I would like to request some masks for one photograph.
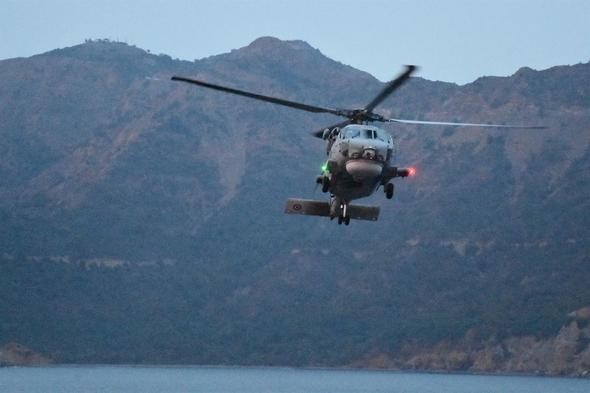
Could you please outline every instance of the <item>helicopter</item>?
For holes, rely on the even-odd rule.
[[[330,217],[331,221],[336,218],[339,224],[349,225],[351,219],[377,221],[380,210],[380,206],[352,205],[351,201],[372,195],[381,186],[387,199],[392,199],[394,192],[393,178],[404,178],[416,175],[416,169],[412,167],[400,168],[391,163],[395,144],[389,131],[369,124],[374,122],[411,124],[461,127],[459,126],[502,128],[541,129],[545,126],[529,126],[448,122],[388,118],[374,112],[375,108],[407,81],[418,68],[413,65],[407,65],[402,73],[392,80],[364,107],[355,109],[343,109],[320,107],[214,84],[204,81],[181,76],[172,76],[171,80],[188,83],[222,92],[246,97],[313,113],[327,113],[346,118],[339,123],[314,131],[312,135],[325,141],[327,160],[321,169],[321,173],[316,179],[316,183],[324,193],[329,193],[329,202],[316,200],[289,198],[285,206],[285,213]]]

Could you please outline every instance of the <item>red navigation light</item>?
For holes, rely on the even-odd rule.
[[[416,173],[416,169],[413,167],[409,167],[408,170],[408,176],[413,177]]]

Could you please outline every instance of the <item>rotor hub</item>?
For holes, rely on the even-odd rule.
[[[347,114],[352,124],[363,124],[368,122],[379,121],[383,121],[385,120],[383,116],[363,108],[364,109],[356,109],[351,111]]]

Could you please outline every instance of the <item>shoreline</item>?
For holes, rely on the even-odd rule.
[[[400,369],[390,368],[368,368],[341,366],[291,366],[269,365],[228,365],[184,364],[126,363],[50,363],[48,364],[38,364],[20,365],[0,364],[0,368],[83,368],[87,367],[106,368],[114,368],[118,367],[127,368],[178,368],[211,369],[268,369],[302,371],[364,372],[371,373],[414,374],[447,375],[452,375],[498,377],[537,377],[563,379],[579,379],[586,380],[590,379],[590,371],[585,375],[555,375],[543,373],[509,372],[483,372],[479,371],[439,370]]]

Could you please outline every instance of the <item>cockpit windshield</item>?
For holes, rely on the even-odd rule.
[[[344,138],[348,139],[349,138],[355,138],[360,136],[360,130],[356,128],[348,128],[350,129],[346,129],[345,132]]]
[[[385,142],[389,139],[389,135],[384,132],[385,131],[380,130],[376,130],[375,132],[376,134],[376,138],[384,142]]]
[[[376,132],[372,129],[365,129],[364,128],[363,133],[364,138],[369,139],[375,139],[376,137]]]
[[[388,136],[382,131],[378,129],[362,128],[358,127],[352,127],[348,128],[345,128],[342,137],[344,139],[360,138],[369,139],[378,139],[385,142],[388,140]]]

